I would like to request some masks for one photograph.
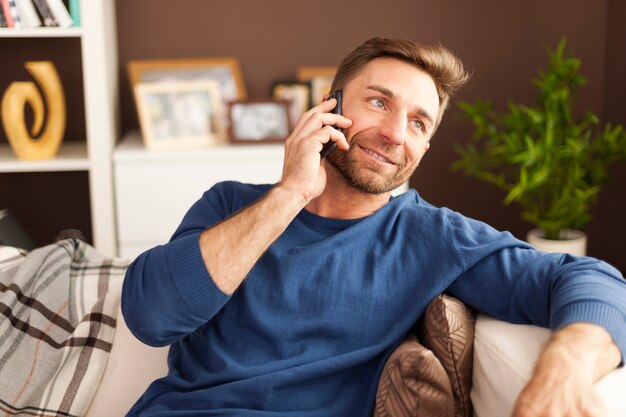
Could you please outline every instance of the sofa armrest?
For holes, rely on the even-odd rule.
[[[143,393],[151,382],[167,374],[167,358],[168,348],[155,348],[144,344],[134,337],[126,325],[119,307],[117,313],[117,325],[115,337],[105,371],[102,379],[85,417],[119,417],[124,416]]]
[[[517,396],[530,378],[534,366],[543,346],[550,336],[550,330],[535,326],[510,324],[479,313],[476,322],[474,345],[474,364],[471,396],[475,417],[510,416]],[[599,395],[605,405],[609,417],[626,417],[626,398],[623,394],[623,388],[626,384],[626,369],[622,367],[608,374],[596,384]]]

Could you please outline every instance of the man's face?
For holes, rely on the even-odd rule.
[[[348,82],[343,91],[343,114],[352,120],[353,124],[345,133],[351,148],[347,151],[336,150],[328,155],[327,159],[351,185],[362,191],[375,194],[384,193],[392,190],[408,180],[429,147],[429,140],[434,129],[439,107],[439,99],[434,82],[428,74],[412,65],[393,58],[378,58],[369,62],[356,77]]]

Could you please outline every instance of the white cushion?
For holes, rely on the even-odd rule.
[[[524,325],[516,325],[497,320],[481,313],[477,316],[474,346],[473,384],[471,395],[475,417],[511,416],[517,396],[530,378],[534,366],[544,344],[550,336],[550,331],[536,326]],[[608,374],[595,385],[607,409],[607,417],[626,417],[626,397],[623,393],[626,386],[626,369],[622,367]]]
[[[118,306],[117,327],[114,341],[103,378],[85,417],[121,417],[125,415],[136,401],[145,391],[151,382],[167,374],[167,358],[168,348],[155,348],[144,344],[134,337],[127,327],[121,312]]]

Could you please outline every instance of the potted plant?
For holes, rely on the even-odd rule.
[[[509,100],[506,112],[496,112],[490,101],[478,101],[474,104],[460,102],[460,108],[475,126],[473,140],[468,145],[455,147],[461,158],[453,164],[453,169],[463,169],[466,175],[490,182],[506,192],[504,204],[517,203],[521,208],[521,217],[538,228],[529,233],[529,242],[543,250],[575,253],[574,249],[552,248],[552,243],[581,235],[585,245],[587,236],[577,230],[590,221],[590,210],[603,184],[608,180],[608,165],[626,157],[626,134],[621,126],[608,124],[602,127],[597,116],[590,112],[579,118],[573,114],[576,91],[587,81],[579,72],[581,62],[577,57],[564,57],[566,40],[562,39],[554,51],[548,50],[550,68],[532,80],[538,91],[537,103],[532,107]],[[545,238],[550,247],[540,246],[535,237]]]

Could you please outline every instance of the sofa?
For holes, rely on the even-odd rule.
[[[470,396],[474,417],[510,416],[516,397],[530,377],[534,363],[550,334],[549,330],[533,326],[506,323],[478,313],[476,318],[472,341],[468,345],[473,346]],[[118,324],[113,345],[103,378],[87,413],[86,417],[108,417],[123,416],[147,387],[151,381],[166,374],[167,370],[166,360],[167,348],[153,348],[142,343],[133,336],[125,325],[122,315],[118,311]],[[623,394],[626,383],[626,369],[620,368],[610,373],[595,385],[607,409],[607,417],[626,417],[626,398]],[[433,417],[437,415],[472,416],[472,410],[456,410],[452,412],[442,409],[441,403],[422,405],[414,401],[411,409],[418,412],[410,415]],[[406,415],[392,409],[378,414],[391,417]],[[416,342],[407,340],[402,345],[410,346]],[[437,409],[436,414],[428,409],[429,405]],[[457,329],[467,324],[456,322]],[[405,376],[404,384],[411,386]]]
[[[12,415],[70,415],[94,417],[122,417],[153,380],[167,374],[167,348],[153,348],[142,343],[131,334],[120,311],[121,287],[129,261],[121,259],[105,259],[81,239],[67,238],[30,252],[0,245],[0,404],[0,410]],[[539,327],[508,324],[474,312],[457,299],[443,293],[431,302],[415,328],[387,359],[378,383],[374,417],[407,417],[411,416],[446,417],[493,417],[510,415],[515,399],[531,374],[534,362],[550,333]],[[626,400],[622,393],[626,383],[626,370],[619,367],[597,382],[596,387],[606,406],[608,417],[626,417]]]

